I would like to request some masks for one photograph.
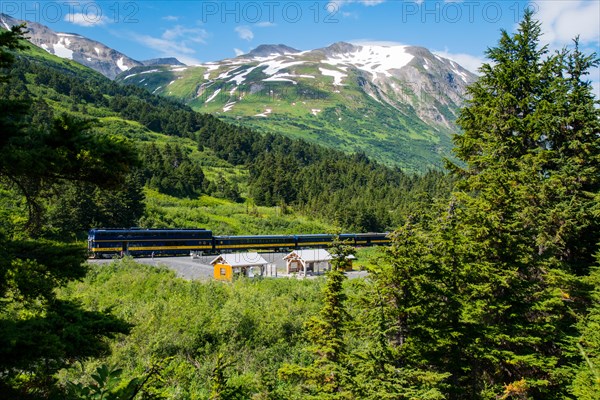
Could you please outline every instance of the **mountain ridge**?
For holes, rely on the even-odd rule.
[[[261,44],[252,50],[248,53],[240,56],[241,57],[247,56],[256,57],[267,57],[273,55],[284,55],[288,53],[292,54],[301,52],[301,51],[288,46],[284,44]]]
[[[161,65],[185,65],[175,58],[167,58],[139,61],[129,57],[125,54],[109,47],[102,43],[77,33],[57,32],[40,23],[17,19],[2,13],[0,17],[0,25],[6,29],[22,23],[27,23],[28,37],[30,42],[52,54],[56,55],[62,58],[70,59],[95,70],[113,80],[117,75],[134,67],[149,65],[156,65],[156,61],[161,62]]]

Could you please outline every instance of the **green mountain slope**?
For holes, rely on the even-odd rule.
[[[266,132],[279,133],[321,144],[350,153],[363,152],[373,159],[388,164],[400,166],[406,170],[423,172],[430,168],[440,168],[444,157],[451,157],[451,134],[458,132],[454,124],[466,85],[474,81],[475,76],[453,62],[435,55],[422,48],[402,46],[357,46],[345,43],[337,43],[327,48],[306,52],[300,52],[278,46],[261,46],[258,51],[233,59],[191,67],[138,67],[118,76],[116,81],[141,87],[153,93],[181,100],[198,110],[218,116],[225,120]]]
[[[362,154],[351,155],[280,135],[265,134],[240,126],[226,123],[211,115],[198,113],[174,100],[154,95],[143,89],[132,86],[123,86],[71,61],[59,59],[35,47],[30,47],[27,52],[19,54],[5,95],[28,97],[34,104],[34,119],[49,121],[58,114],[65,113],[85,119],[94,118],[99,122],[96,130],[130,139],[140,155],[141,165],[132,182],[135,196],[143,196],[140,184],[147,187],[147,209],[141,220],[143,226],[207,226],[219,233],[295,233],[338,230],[371,231],[391,229],[429,202],[431,198],[447,193],[449,182],[441,173],[432,173],[417,177],[409,176],[399,170],[375,163]],[[81,215],[80,226],[94,224],[84,206],[95,212],[113,206],[100,195],[88,196],[85,188],[58,188],[66,195],[56,198],[52,206],[54,211]],[[118,219],[119,215],[112,215],[107,226],[127,226],[136,223]],[[230,200],[226,202],[196,200],[206,195]],[[260,206],[277,207],[262,210]],[[98,201],[106,203],[99,207]]]
[[[100,74],[73,61],[59,58],[33,45],[25,43],[26,49],[16,54],[17,60],[7,92],[1,95],[26,97],[34,101],[33,107],[53,115],[65,113],[85,119],[93,118],[98,122],[95,131],[127,137],[143,154],[143,149],[152,143],[160,148],[171,147],[181,148],[194,163],[200,166],[206,179],[206,189],[212,184],[235,185],[244,197],[248,194],[248,167],[243,165],[234,165],[220,157],[211,148],[203,147],[201,151],[196,140],[165,134],[159,125],[159,133],[150,129],[136,118],[130,119],[110,108],[110,100],[117,96],[132,95],[128,91],[106,79]],[[208,190],[197,200],[179,198],[148,188],[145,193],[146,212],[139,223],[145,227],[189,227],[208,226],[219,234],[254,234],[302,232],[311,233],[324,232],[331,228],[331,224],[295,213],[283,213],[279,207],[262,207],[240,204],[229,199],[222,191]],[[141,90],[136,90],[141,96],[131,96],[141,103],[153,98],[160,103],[164,101]],[[171,112],[184,109],[179,105],[168,101],[161,105]],[[50,218],[56,217],[56,206],[51,205]],[[186,115],[197,115],[189,109]],[[72,208],[64,213],[77,213]],[[194,179],[190,176],[184,179]]]

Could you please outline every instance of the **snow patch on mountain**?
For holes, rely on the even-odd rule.
[[[295,85],[297,85],[297,82],[291,79],[282,77],[283,76],[275,75],[271,77],[263,80],[263,82],[290,82],[294,84]]]
[[[330,76],[334,78],[334,82],[333,84],[334,86],[338,86],[342,85],[342,79],[348,76],[342,72],[334,70],[331,70],[323,68],[319,68],[320,71],[322,75],[326,76]]]
[[[262,72],[271,76],[277,74],[280,70],[291,67],[296,65],[300,65],[305,63],[305,61],[298,61],[286,62],[286,60],[268,60],[270,61],[263,62],[258,65],[258,67],[262,67],[266,66],[266,69]]]
[[[367,93],[367,94],[379,103],[382,103],[380,99],[374,94],[370,92]]]
[[[452,61],[450,61],[450,63],[452,67],[452,72],[461,77],[461,78],[465,83],[468,82],[468,76],[464,72],[460,71],[460,67],[456,62]]]
[[[311,75],[299,75],[284,73],[280,74],[276,74],[268,78],[264,79],[263,78],[263,82],[282,81],[287,81],[291,82],[295,85],[297,85],[297,82],[291,78],[304,78],[315,79],[315,77]]]
[[[207,99],[205,103],[208,103],[215,99],[217,95],[221,92],[221,90],[220,88],[218,89]]]
[[[54,50],[54,54],[59,57],[73,60],[73,50],[69,49],[68,46],[69,46],[71,42],[69,39],[65,38],[61,38],[58,43],[54,44],[53,48]]]
[[[12,29],[11,28],[7,23],[1,16],[0,19],[4,27],[8,30]]]
[[[268,117],[268,115],[272,113],[272,109],[268,108],[263,112],[264,113],[253,115],[256,117]]]
[[[381,74],[387,77],[393,76],[389,71],[395,69],[399,69],[407,65],[415,57],[406,51],[408,46],[379,46],[369,45],[367,46],[355,46],[356,50],[351,52],[343,53],[339,53],[328,57],[322,62],[331,65],[353,65],[359,69],[374,75],[375,79],[377,74]]]
[[[242,84],[245,80],[248,74],[249,74],[258,67],[251,67],[241,73],[236,75],[231,79],[230,78],[230,82],[234,82],[238,85]]]
[[[117,65],[120,70],[123,71],[123,72],[128,70],[129,68],[128,66],[124,64],[123,56],[117,60]]]
[[[235,67],[228,70],[220,74],[217,78],[218,79],[225,79],[230,77],[230,74],[239,68],[240,67],[236,66]]]
[[[223,112],[227,112],[231,110],[236,103],[237,102],[228,102],[223,108]]]
[[[273,54],[268,56],[260,57],[256,56],[256,57],[246,59],[242,59],[242,61],[249,62],[258,62],[260,63],[276,59],[277,58],[281,57],[282,56],[277,54]]]

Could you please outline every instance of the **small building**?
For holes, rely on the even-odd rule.
[[[305,275],[310,272],[315,273],[319,273],[330,269],[332,256],[326,249],[306,249],[304,250],[297,250],[293,251],[284,257],[286,264],[286,271],[288,274],[293,273],[301,273]]]
[[[318,274],[323,271],[328,271],[331,267],[331,261],[333,257],[326,249],[306,249],[304,250],[297,250],[293,251],[284,257],[286,264],[286,270],[288,274],[293,273],[301,273],[305,275],[309,272]],[[352,261],[357,258],[353,255],[349,255],[347,258],[350,262],[347,270],[352,271]]]
[[[255,252],[253,253],[240,253],[224,254],[220,255],[210,262],[214,267],[214,277],[216,280],[227,281],[233,281],[233,279],[242,276],[252,278],[259,276],[264,276],[266,267],[268,263],[264,258]]]

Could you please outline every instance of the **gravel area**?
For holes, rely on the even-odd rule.
[[[136,262],[143,264],[166,267],[176,272],[179,277],[191,280],[202,280],[213,279],[213,267],[209,264],[216,256],[213,255],[209,256],[202,256],[195,258],[189,257],[168,257],[142,258],[134,258]],[[270,263],[276,265],[278,277],[291,277],[285,274],[286,266],[283,257],[288,253],[259,253],[263,258]],[[366,271],[353,271],[346,274],[351,279],[366,276]],[[90,264],[107,264],[112,262],[112,259],[89,259]],[[312,275],[307,278],[316,277]]]

